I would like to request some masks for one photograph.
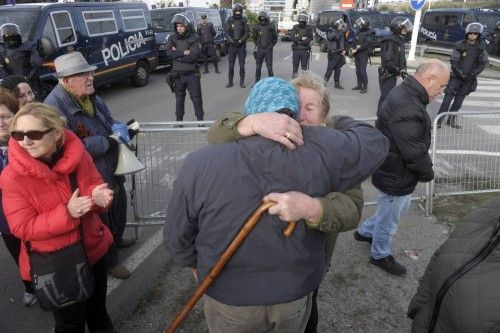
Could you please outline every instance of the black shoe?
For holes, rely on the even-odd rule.
[[[353,235],[355,240],[359,241],[363,241],[371,244],[372,242],[372,237],[368,237],[361,235],[358,231],[354,231],[356,232]]]
[[[242,88],[245,88],[244,80],[240,80],[240,84],[238,85]]]
[[[233,82],[228,82],[226,86],[226,88],[234,87],[233,86]]]
[[[441,117],[437,122],[436,126],[438,127],[436,128],[441,128],[442,126],[443,117]]]
[[[446,125],[447,125],[451,127],[456,129],[460,129],[461,127],[460,125],[456,123],[456,117],[454,116],[449,116],[447,120]]]
[[[360,91],[360,94],[366,94],[367,93],[367,89],[366,88],[362,88]]]
[[[334,85],[335,89],[345,90],[344,89],[344,88],[345,87],[341,86],[340,82],[336,81],[338,82],[335,82],[335,87]]]
[[[406,268],[402,265],[397,262],[392,255],[388,256],[377,260],[372,257],[371,259],[370,257],[370,263],[374,265],[379,267],[385,271],[391,274],[399,276],[402,275],[406,274]]]
[[[352,90],[361,90],[362,89],[362,85],[360,84],[358,84],[358,85],[352,88]]]
[[[215,73],[219,74],[222,73],[218,70],[220,69],[215,69]]]
[[[185,127],[181,124],[174,124],[173,127],[176,128],[182,128]]]
[[[119,248],[124,248],[129,247],[135,244],[136,242],[137,241],[133,238],[125,239],[122,238],[122,239],[116,242],[116,246]]]

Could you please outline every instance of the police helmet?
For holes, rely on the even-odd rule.
[[[241,13],[238,15],[242,15],[243,13],[243,6],[239,3],[235,3],[233,6],[233,15],[236,15],[236,11],[238,11]]]
[[[18,25],[11,23],[4,23],[0,28],[0,35],[3,39],[4,43],[6,43],[9,47],[11,46],[16,47],[20,46],[22,42],[21,31]]]
[[[480,35],[483,33],[484,29],[483,25],[481,23],[477,22],[473,22],[473,23],[468,24],[465,30],[465,34],[467,35],[470,33],[476,33]]]
[[[260,22],[269,22],[269,16],[267,12],[263,11],[259,11],[258,16],[259,23]]]
[[[364,17],[360,17],[355,21],[355,25],[359,27],[361,29],[367,29],[371,26],[371,22],[369,19],[369,18]]]
[[[336,29],[338,30],[345,29],[347,26],[344,21],[343,19],[338,19],[338,20],[334,22],[332,26]]]
[[[299,19],[297,19],[299,23],[307,23],[308,21],[308,16],[306,12],[301,12],[300,14],[299,12],[298,18]]]
[[[404,28],[406,28],[407,32],[407,33],[412,31],[413,27],[413,26],[409,19],[405,17],[400,16],[396,16],[391,22],[389,27],[392,32],[397,35],[401,35]]]
[[[175,32],[176,30],[176,25],[179,24],[183,25],[187,28],[185,29],[189,28],[190,24],[190,22],[188,18],[185,15],[181,14],[175,14],[171,22],[172,22]]]
[[[496,24],[496,29],[499,30],[500,30],[500,22],[499,20]]]

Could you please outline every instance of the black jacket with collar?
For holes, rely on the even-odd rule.
[[[429,149],[431,141],[431,121],[426,109],[429,99],[428,93],[424,88],[414,77],[409,75],[402,84],[392,89],[377,114],[376,127],[389,139],[390,145],[388,157],[382,165],[372,176],[372,182],[375,187],[386,194],[399,196],[411,194],[420,180],[426,182],[435,178],[429,153]]]

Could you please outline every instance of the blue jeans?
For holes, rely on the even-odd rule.
[[[393,196],[379,191],[377,205],[377,209],[374,215],[364,221],[358,228],[358,233],[366,237],[372,237],[371,253],[373,258],[377,260],[389,256],[391,252],[391,243],[392,237],[395,233],[400,222],[402,216],[409,208],[411,201],[411,194],[403,196]]]

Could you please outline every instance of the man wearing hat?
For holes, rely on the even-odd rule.
[[[383,162],[388,142],[375,128],[360,122],[353,121],[345,133],[325,127],[309,126],[303,128],[305,144],[292,151],[283,148],[280,143],[257,136],[223,144],[206,146],[190,154],[178,174],[168,206],[163,240],[177,265],[192,268],[201,282],[251,214],[261,203],[264,196],[271,192],[299,191],[315,196],[323,196],[332,189],[343,191],[364,180]],[[204,310],[209,331],[220,332],[230,330],[236,332],[303,332],[311,310],[312,293],[319,285],[326,271],[325,248],[325,237],[323,233],[308,229],[300,220],[290,238],[284,238],[282,232],[286,225],[277,215],[265,214],[206,292]],[[271,77],[259,81],[252,89],[244,105],[244,113],[249,114],[264,112],[280,112],[298,118],[298,93],[292,84],[281,78]]]
[[[218,60],[216,55],[216,51],[214,42],[214,38],[217,34],[213,25],[211,22],[209,22],[206,14],[201,14],[201,22],[197,25],[197,30],[201,47],[200,52],[204,60],[204,74],[209,73],[208,66],[208,62],[210,58],[213,61],[215,70],[216,73],[220,73],[218,66]]]
[[[112,231],[114,238],[114,244],[107,253],[106,258],[109,267],[108,272],[115,277],[123,279],[130,277],[130,272],[123,266],[118,264],[118,254],[117,249],[134,245],[135,239],[122,239],[126,221],[127,201],[124,185],[124,177],[114,175],[118,160],[118,142],[109,137],[113,133],[112,126],[115,122],[108,108],[102,99],[95,94],[94,85],[94,70],[98,67],[89,65],[80,52],[73,52],[55,58],[56,75],[59,80],[58,84],[45,99],[44,103],[55,107],[67,120],[68,126],[82,141],[85,147],[92,157],[97,168],[114,193],[114,199],[109,211],[101,215],[101,219]]]
[[[25,77],[21,75],[13,74],[15,75],[10,75],[6,77],[0,82],[0,86],[5,88],[13,93],[17,98],[18,104],[20,108],[26,104],[34,102],[36,96],[30,85],[29,81]]]

